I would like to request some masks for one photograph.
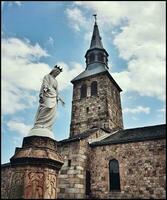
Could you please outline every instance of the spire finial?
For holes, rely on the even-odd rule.
[[[97,14],[93,14],[93,15],[95,19],[95,23],[96,25],[97,18]]]

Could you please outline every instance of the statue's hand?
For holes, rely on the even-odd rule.
[[[62,106],[65,106],[65,102],[60,98],[60,95],[57,100],[61,102]]]
[[[63,101],[61,101],[62,106],[65,106],[65,102]]]
[[[48,91],[48,88],[45,88],[43,89],[45,93],[46,92]]]
[[[46,92],[50,91],[50,87],[46,86],[44,86],[43,91]]]

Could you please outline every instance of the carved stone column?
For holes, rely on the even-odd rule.
[[[57,142],[49,137],[33,136],[29,137],[25,137],[23,140],[22,148],[16,148],[15,154],[10,160],[10,167],[11,174],[10,183],[8,183],[9,188],[8,198],[13,199],[22,199],[20,198],[27,199],[57,199],[57,176],[60,169],[63,164],[62,158],[57,151]]]

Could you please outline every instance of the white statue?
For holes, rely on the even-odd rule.
[[[56,65],[52,71],[48,74],[44,76],[42,85],[40,91],[39,98],[40,96],[39,102],[40,104],[38,108],[37,114],[36,114],[34,126],[30,131],[28,135],[29,136],[34,135],[52,137],[50,138],[54,138],[52,130],[52,128],[54,121],[56,113],[56,110],[58,102],[59,100],[63,105],[65,104],[63,100],[59,97],[58,92],[58,83],[56,79],[55,79],[62,71],[62,69]]]

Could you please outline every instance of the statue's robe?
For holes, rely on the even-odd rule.
[[[56,112],[58,95],[58,85],[57,80],[51,75],[49,74],[44,76],[42,85],[40,91],[39,97],[42,98],[43,102],[41,103],[40,103],[35,119],[34,128],[46,128],[50,130],[52,130],[52,127],[53,125]]]

